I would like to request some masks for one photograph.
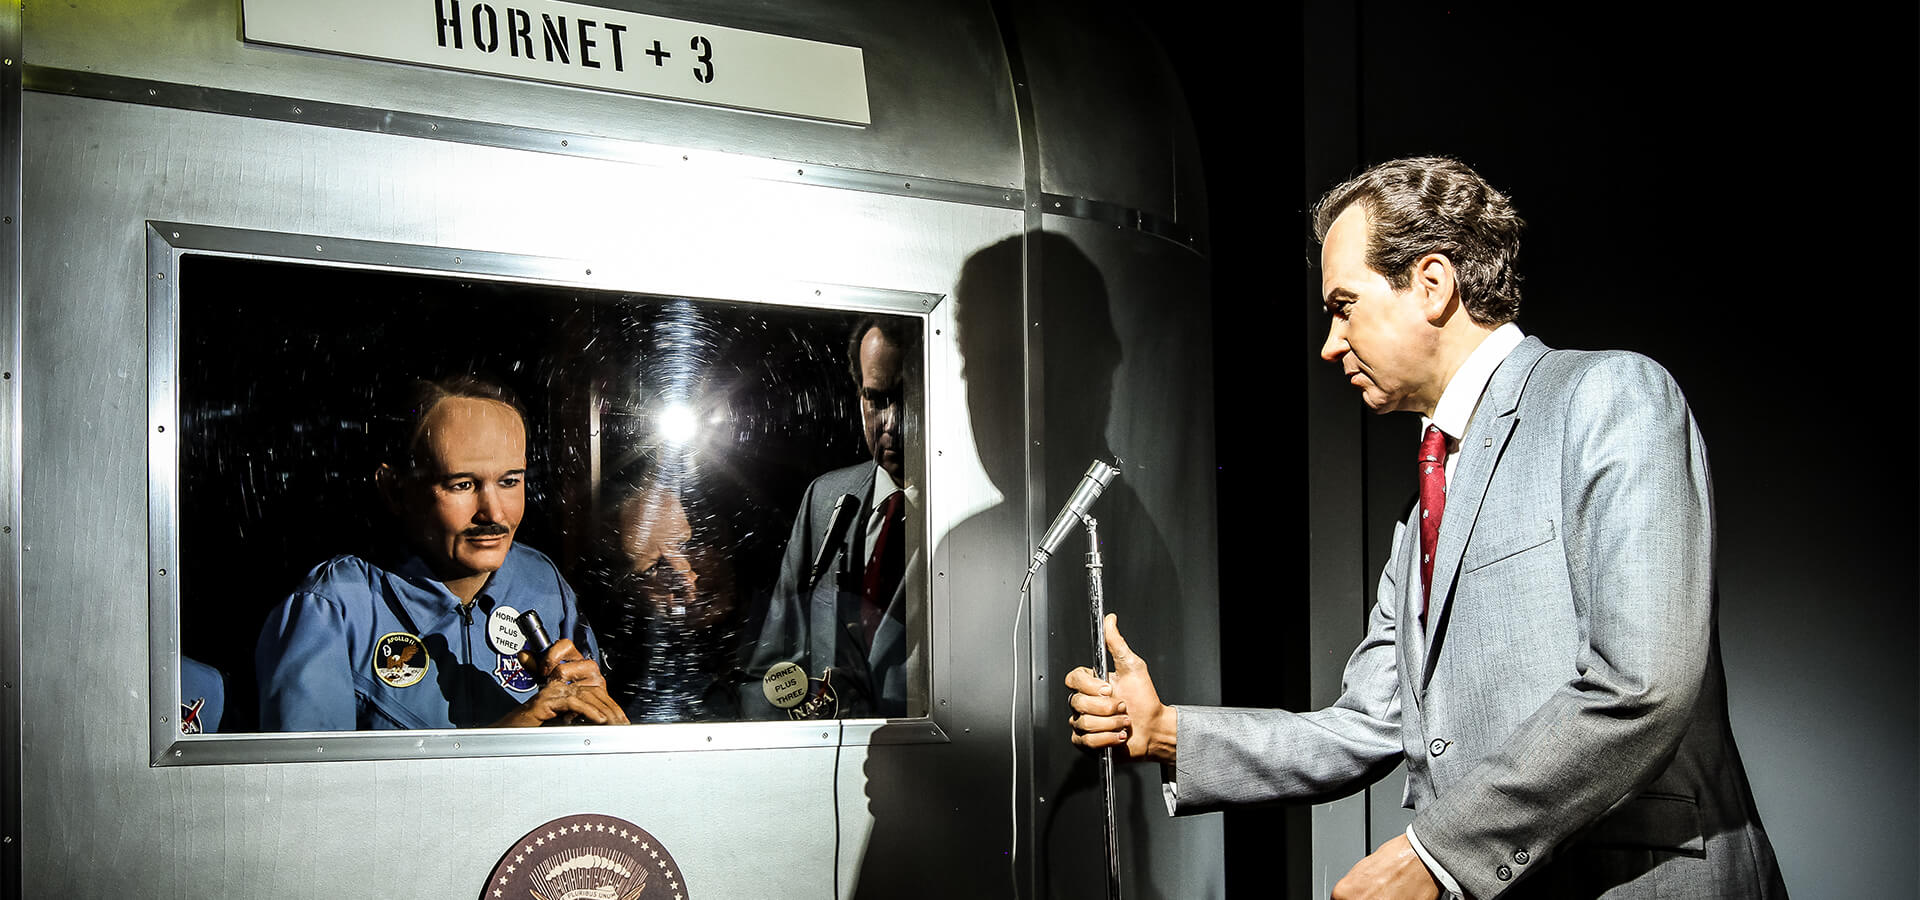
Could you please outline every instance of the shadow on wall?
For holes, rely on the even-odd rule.
[[[974,253],[964,265],[953,299],[968,413],[978,459],[1004,501],[973,515],[948,533],[934,559],[949,561],[947,604],[970,614],[947,616],[948,670],[937,673],[935,709],[946,717],[951,745],[887,745],[887,728],[878,733],[865,764],[869,809],[875,819],[855,892],[860,897],[1007,895],[1010,883],[1012,764],[1007,734],[1011,681],[1031,670],[1010,657],[1019,586],[1031,548],[1025,510],[1029,498],[1024,274],[1028,262],[1040,268],[1039,316],[1046,344],[1039,467],[1046,479],[1045,510],[1061,506],[1092,458],[1115,461],[1106,439],[1121,351],[1102,273],[1072,239],[1041,232],[1009,238]],[[1035,782],[1019,781],[1018,803],[1034,802],[1037,835],[1021,835],[1022,854],[1037,846],[1035,877],[1042,896],[1071,896],[1098,890],[1104,880],[1103,805],[1096,759],[1070,746],[1061,673],[1090,659],[1083,537],[1073,537],[1045,573],[1047,634],[1045,682],[1032,688],[1036,729],[1020,736],[1033,744]],[[1174,571],[1165,543],[1125,475],[1108,488],[1096,509],[1107,566],[1107,608],[1125,613],[1152,598],[1175,595]],[[1137,768],[1119,773],[1123,840],[1145,816],[1161,816],[1153,773]],[[1133,897],[1153,898],[1151,856],[1122,847],[1123,879]],[[924,865],[931,854],[954,862],[944,869],[967,879],[928,885]]]

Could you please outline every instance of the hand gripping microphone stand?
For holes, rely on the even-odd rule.
[[[1096,659],[1095,674],[1104,681],[1108,676],[1108,655],[1103,633],[1104,608],[1103,585],[1103,562],[1099,547],[1096,520],[1086,512],[1118,473],[1116,468],[1096,459],[1087,471],[1073,493],[1044,536],[1031,561],[1028,576],[1032,577],[1064,540],[1077,522],[1085,524],[1090,548],[1087,557],[1089,604],[1092,620],[1092,636]],[[1121,900],[1112,747],[1100,751],[1100,761],[1105,821],[1105,846],[1107,869],[1107,897],[1111,900]]]

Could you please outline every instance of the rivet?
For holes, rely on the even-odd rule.
[[[176,231],[171,233],[172,238],[176,239],[180,238],[180,233]]]
[[[164,280],[164,273],[155,273],[155,280]]]
[[[827,739],[830,733],[824,732],[820,735],[822,739]]]
[[[323,252],[323,248],[322,245],[317,245],[317,243],[314,247],[315,252]]]
[[[165,425],[160,425],[162,426],[157,426],[157,431],[164,433],[165,429]]]
[[[147,92],[149,96],[157,96],[157,90],[149,88]]]
[[[559,143],[564,147],[569,146],[569,140],[564,139]]]
[[[796,175],[804,175],[804,169],[796,169]]]
[[[158,571],[158,575],[162,576],[162,577],[166,576],[167,572],[166,568],[159,568]]]
[[[303,109],[298,106],[292,107],[292,112],[297,115],[303,114]]]
[[[183,751],[177,749],[173,752],[176,758],[183,756]]]
[[[0,526],[0,533],[10,534],[12,530],[10,526]]]
[[[583,739],[583,746],[591,746],[591,739]]]

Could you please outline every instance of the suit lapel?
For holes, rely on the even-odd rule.
[[[1519,400],[1531,371],[1548,350],[1538,339],[1530,337],[1521,342],[1494,371],[1461,443],[1455,471],[1447,486],[1447,496],[1432,578],[1433,591],[1428,603],[1421,685],[1428,683],[1440,644],[1464,553],[1472,534],[1491,478],[1516,425]]]

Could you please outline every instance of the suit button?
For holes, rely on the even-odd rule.
[[[1527,850],[1522,849],[1514,851],[1512,856],[1513,862],[1520,865],[1526,865],[1530,860],[1530,856]]]
[[[1430,742],[1429,747],[1430,755],[1437,757],[1441,755],[1445,752],[1448,742],[1442,739],[1436,738]]]
[[[1503,881],[1511,880],[1512,876],[1512,870],[1503,864],[1497,868],[1495,873],[1498,880]]]

